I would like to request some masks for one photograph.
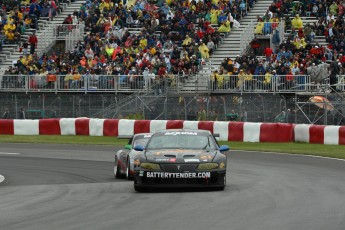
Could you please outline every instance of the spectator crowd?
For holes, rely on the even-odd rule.
[[[345,1],[337,0],[339,1],[328,0],[324,1],[316,0],[299,1],[285,0],[283,1],[275,0],[264,15],[257,18],[257,24],[255,28],[255,32],[256,36],[250,44],[254,55],[250,55],[238,56],[234,61],[230,58],[226,58],[222,63],[219,70],[214,71],[211,76],[212,85],[214,89],[244,89],[249,90],[254,89],[269,90],[288,90],[292,88],[304,89],[306,83],[306,75],[310,76],[311,82],[318,83],[329,82],[334,90],[339,90],[335,85],[338,83],[338,75],[345,75],[345,57],[344,53],[345,45],[345,22],[344,17]],[[260,47],[259,35],[272,35],[272,47],[268,46]],[[284,42],[280,35],[278,25],[284,19],[286,37]],[[316,36],[325,36],[327,43],[326,47],[315,41]],[[317,19],[316,22],[310,23],[303,22],[302,17],[308,17]],[[257,57],[259,48],[263,51],[263,57]]]
[[[38,22],[41,18],[45,18],[50,19],[56,16],[58,12],[62,11],[61,2],[68,2],[64,0],[52,0],[48,1],[40,0],[25,0],[21,1],[13,0],[1,0],[0,3],[0,51],[3,44],[18,44],[20,41],[22,35],[29,29],[38,29]]]
[[[183,0],[173,1],[166,0],[160,5],[153,4],[145,0],[128,1],[125,5],[121,1],[99,0],[87,0],[85,4],[80,5],[80,9],[67,17],[63,24],[84,23],[86,34],[83,40],[78,42],[74,49],[67,53],[61,52],[53,52],[40,57],[35,54],[22,55],[17,62],[16,66],[10,69],[7,74],[33,75],[42,80],[35,83],[51,81],[45,76],[49,74],[64,75],[59,81],[65,88],[83,87],[82,81],[87,78],[92,78],[96,83],[95,87],[105,88],[114,86],[114,77],[119,80],[118,84],[126,84],[130,87],[144,87],[154,82],[161,82],[165,79],[173,79],[171,75],[178,76],[179,81],[183,82],[190,76],[198,72],[203,62],[207,60],[214,51],[221,40],[242,17],[246,15],[247,9],[253,5],[254,0],[246,1],[242,0],[236,1],[221,0],[187,1]],[[139,33],[130,33],[129,28],[138,28]],[[177,83],[169,80],[170,84]]]

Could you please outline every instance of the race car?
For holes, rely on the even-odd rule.
[[[146,146],[135,145],[134,149],[142,153],[137,154],[134,160],[134,189],[140,192],[155,187],[212,187],[216,189],[223,190],[226,185],[226,176],[227,158],[224,152],[229,150],[228,145],[219,146],[214,136],[210,131],[202,130],[193,130],[181,129],[177,130],[163,130],[153,133]]]
[[[140,153],[132,148],[136,145],[145,146],[152,134],[150,133],[142,133],[140,134],[135,134],[134,136],[130,137],[125,137],[123,136],[118,138],[129,138],[128,144],[124,146],[124,148],[116,152],[115,156],[114,167],[114,177],[117,178],[126,178],[129,180],[133,179],[134,169],[134,159],[135,155]]]

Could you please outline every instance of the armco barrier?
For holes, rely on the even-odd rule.
[[[197,129],[208,130],[219,135],[219,140],[226,141],[255,142],[298,142],[345,145],[345,127],[339,126],[330,126],[308,125],[303,124],[297,125],[282,123],[262,123],[240,122],[208,121],[154,120],[102,119],[76,118],[63,118],[59,119],[27,120],[0,120],[0,134],[15,135],[78,135],[101,136],[129,136],[137,133],[152,132],[163,129]]]

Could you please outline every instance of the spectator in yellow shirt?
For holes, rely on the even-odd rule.
[[[237,89],[241,90],[243,89],[243,85],[245,77],[245,73],[244,73],[243,69],[241,69],[237,77],[238,78],[237,85]]]

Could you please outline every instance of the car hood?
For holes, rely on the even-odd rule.
[[[145,152],[145,155],[148,162],[155,163],[203,163],[212,162],[212,161],[215,156],[217,151],[215,150],[196,150],[188,149],[190,150],[174,149],[162,149],[158,150],[149,150]]]

